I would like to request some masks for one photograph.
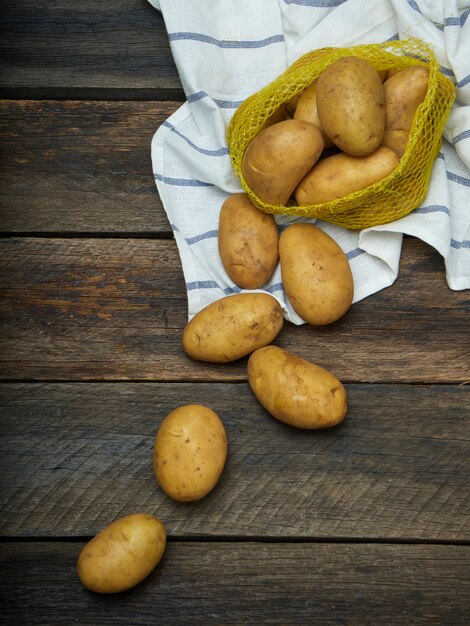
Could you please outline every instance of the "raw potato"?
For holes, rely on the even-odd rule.
[[[333,143],[322,128],[318,114],[316,98],[316,93],[317,79],[301,94],[297,104],[294,115],[294,119],[300,119],[311,123],[318,127],[322,133],[324,141],[324,147],[327,148],[331,147]]]
[[[162,522],[151,515],[136,513],[117,520],[106,527],[84,546],[80,554],[77,565],[77,572],[82,583],[86,588],[99,593],[112,593],[121,592],[134,586],[144,579],[156,567],[164,552],[166,544],[166,530]]]
[[[343,385],[333,374],[322,368],[274,346],[268,346],[258,350],[251,355],[248,362],[248,378],[251,389],[258,400],[271,415],[280,421],[294,427],[306,429],[319,429],[334,426],[343,420],[347,411],[347,396]]]
[[[299,316],[312,325],[325,325],[333,322],[346,313],[352,303],[354,292],[353,279],[348,259],[334,239],[314,225],[310,224],[296,223],[287,227],[280,237],[280,259],[282,278],[286,294],[292,306]]]
[[[321,160],[304,178],[297,187],[295,194],[298,205],[307,204],[313,205],[331,201],[367,187],[389,175],[398,164],[398,157],[391,149],[381,146],[375,152],[365,157],[355,157],[342,153]]]
[[[382,144],[395,151],[399,158],[404,154],[408,138],[418,106],[424,101],[427,92],[429,77],[429,69],[423,66],[412,66],[393,75],[384,83],[385,105],[385,131]]]
[[[401,71],[395,74],[384,83],[385,105],[385,128],[389,130],[400,130],[409,132],[411,128],[417,107],[423,102],[427,92],[429,77],[429,69],[423,66],[414,66]]]
[[[382,146],[386,147],[393,151],[399,159],[405,152],[409,136],[409,132],[404,130],[400,130],[386,129],[384,135],[382,142]]]
[[[240,193],[227,198],[221,208],[219,219],[218,242],[219,255],[226,271],[235,284],[244,289],[255,289],[267,282],[275,270],[278,260],[278,247],[279,235],[277,225],[273,215],[267,214],[256,208],[246,194]]]
[[[323,130],[342,151],[353,156],[365,156],[372,153],[381,143],[385,127],[384,92],[381,80],[376,70],[365,60],[355,57],[343,57],[330,65],[319,75],[317,87],[317,108]]]
[[[188,355],[197,360],[212,362],[227,362],[236,360],[273,341],[283,326],[283,317],[281,308],[277,300],[269,294],[261,293],[242,293],[222,298],[210,304],[194,316],[185,327],[183,334],[183,348]]]
[[[158,431],[154,446],[153,467],[159,485],[168,496],[177,501],[192,501],[201,499],[209,493],[217,483],[222,473],[227,458],[227,439],[225,430],[222,422],[216,413],[207,407],[200,405],[185,405],[176,409],[166,416]]]
[[[324,146],[323,136],[320,130],[312,124],[301,120],[285,120],[262,130],[249,144],[245,152],[242,163],[242,172],[245,180],[249,187],[261,201],[275,205],[285,205],[298,183],[319,158]]]

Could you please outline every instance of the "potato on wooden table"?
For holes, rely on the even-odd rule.
[[[197,360],[212,362],[229,362],[242,358],[256,349],[272,342],[283,327],[283,316],[280,304],[274,297],[266,293],[252,293],[242,293],[224,297],[210,304],[194,316],[188,323],[183,332],[183,348],[188,356]]]
[[[265,409],[276,419],[291,426],[306,429],[320,429],[335,426],[343,420],[347,412],[347,396],[343,385],[335,376],[323,368],[298,357],[278,347],[271,345],[255,351],[248,360],[248,380],[253,393]]]
[[[153,465],[156,478],[163,491],[171,498],[178,501],[192,501],[201,499],[215,487],[223,471],[227,456],[227,438],[224,426],[218,415],[206,406],[192,404],[178,407],[165,417],[158,431],[154,446]]]
[[[134,586],[140,582],[156,567],[164,552],[166,544],[166,532],[165,527],[161,521],[150,515],[139,513],[135,513],[117,520],[106,527],[84,546],[79,556],[77,570],[80,580],[85,587],[93,591],[101,593],[112,593],[121,592]]]

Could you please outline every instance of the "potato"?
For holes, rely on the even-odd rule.
[[[248,145],[242,160],[242,174],[249,187],[260,200],[273,205],[285,205],[298,183],[318,159],[323,149],[324,143],[321,131],[314,125],[301,120],[285,120],[262,130]]]
[[[347,394],[341,382],[327,370],[272,345],[256,350],[250,357],[248,363],[248,380],[253,393],[265,409],[276,419],[291,426],[306,429],[319,429],[334,426],[343,420],[347,411]]]
[[[294,115],[294,119],[300,119],[312,123],[321,130],[324,141],[324,148],[329,148],[334,144],[322,128],[318,114],[316,98],[316,91],[317,81],[315,80],[302,94],[297,104]]]
[[[312,224],[296,223],[287,227],[280,237],[280,259],[282,278],[286,294],[292,306],[299,316],[312,325],[323,325],[333,322],[342,316],[349,308],[353,300],[354,290],[353,278],[347,257],[333,238]]]
[[[366,157],[354,157],[344,153],[331,156],[321,160],[300,182],[295,193],[295,197],[298,204],[319,204],[343,197],[351,193],[365,188],[389,175],[394,170],[398,163],[398,156],[390,149],[382,146]]]
[[[223,423],[215,412],[205,406],[193,404],[182,406],[174,410],[165,417],[158,431],[154,446],[153,465],[156,478],[163,491],[171,498],[178,501],[192,501],[201,499],[213,489],[222,474],[227,456],[227,438]]]
[[[384,135],[381,145],[391,150],[396,154],[399,159],[405,152],[409,136],[409,132],[404,130],[400,130],[386,129]]]
[[[423,102],[427,92],[429,77],[429,71],[427,67],[423,66],[413,66],[399,72],[388,78],[384,84],[385,106],[385,128],[389,130],[400,130],[409,132],[411,128],[417,107]]]
[[[135,513],[117,520],[107,526],[83,547],[78,559],[77,570],[80,580],[86,588],[99,593],[114,593],[126,590],[139,583],[156,567],[164,552],[166,544],[166,531],[163,523],[151,515],[140,513]]]
[[[271,343],[280,331],[283,325],[283,317],[281,308],[277,300],[269,294],[261,293],[241,293],[222,298],[210,304],[194,316],[188,323],[183,332],[183,347],[187,355],[197,360],[212,362],[227,362],[236,360],[267,344]]]
[[[273,215],[265,213],[256,208],[246,194],[241,193],[233,195],[226,199],[221,208],[219,217],[218,246],[219,254],[224,267],[228,275],[237,286],[246,289],[255,289],[267,282],[275,270],[278,260],[278,245],[279,235],[277,225]]]
[[[365,156],[372,153],[381,143],[385,127],[384,90],[380,77],[374,68],[365,60],[355,57],[343,57],[332,63],[319,76],[316,90],[318,114],[323,130],[342,151],[353,156]]]

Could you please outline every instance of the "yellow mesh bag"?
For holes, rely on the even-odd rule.
[[[432,166],[441,148],[441,135],[455,97],[455,87],[439,70],[437,62],[429,46],[420,40],[410,39],[379,44],[362,45],[346,48],[324,48],[310,52],[300,58],[275,80],[248,98],[238,107],[228,127],[227,138],[234,172],[240,179],[243,188],[257,207],[268,213],[317,218],[352,229],[359,229],[389,222],[405,216],[420,204],[427,192]],[[343,56],[355,56],[369,61],[376,70],[401,69],[423,64],[429,69],[429,82],[426,97],[417,110],[413,123],[405,152],[394,171],[384,179],[363,189],[332,201],[314,205],[271,205],[263,202],[251,191],[243,177],[241,169],[243,156],[248,143],[253,139],[267,119],[280,106],[306,87],[330,64]]]

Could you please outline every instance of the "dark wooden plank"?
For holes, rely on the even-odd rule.
[[[179,99],[184,96],[173,59],[162,15],[145,0],[83,0],[72,7],[67,0],[40,2],[29,0],[4,0],[0,5],[0,67],[4,97],[69,98],[93,97],[98,98],[125,97],[131,94],[156,99]]]
[[[2,186],[0,192],[1,215],[0,230],[6,233],[102,233],[124,235],[129,232],[151,236],[158,232],[170,235],[171,231],[156,188],[152,172],[150,148],[152,136],[163,121],[181,105],[177,102],[71,102],[5,101],[0,104],[0,140],[2,147]]]
[[[468,624],[470,569],[469,549],[458,546],[423,545],[203,543],[169,543],[160,565],[139,586],[122,594],[103,596],[89,592],[81,586],[75,572],[76,559],[82,544],[68,543],[14,543],[1,546],[0,569],[3,581],[2,624],[98,624],[127,625],[181,624],[300,625],[311,624],[327,626],[342,624],[365,626],[404,624],[411,626],[456,626]]]
[[[2,419],[0,465],[1,488],[0,535],[18,537],[91,536],[112,519],[141,510],[160,516],[172,537],[221,537],[362,538],[414,540],[465,541],[470,540],[470,387],[463,385],[348,385],[349,407],[347,419],[338,427],[322,431],[302,431],[285,426],[269,416],[256,401],[247,384],[198,383],[194,384],[5,384],[0,387]],[[160,421],[173,409],[185,403],[203,403],[217,412],[225,424],[229,446],[228,460],[221,481],[205,499],[192,503],[175,503],[158,488],[152,469],[153,444]]]
[[[4,380],[32,379],[37,380],[246,380],[246,358],[231,364],[211,364],[193,361],[182,351],[181,336],[187,317],[187,302],[181,265],[175,241],[87,239],[7,238],[0,241],[0,260],[2,279],[0,286],[0,377]],[[393,286],[355,304],[341,320],[327,327],[295,326],[287,323],[276,340],[277,344],[332,371],[344,381],[466,382],[469,375],[468,335],[469,331],[468,292],[453,292],[446,286],[442,259],[435,251],[421,242],[410,239],[405,242],[400,277]]]

